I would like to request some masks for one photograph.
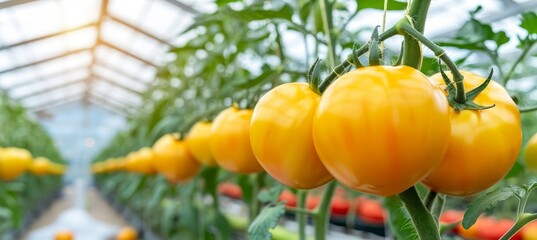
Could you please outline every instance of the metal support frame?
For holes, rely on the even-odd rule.
[[[83,96],[79,93],[78,93],[76,94],[75,94],[63,96],[54,100],[34,105],[27,106],[28,110],[32,112],[38,112],[42,111],[46,109],[54,108],[82,100]]]
[[[130,87],[124,84],[110,79],[102,75],[95,72],[93,72],[92,78],[103,81],[115,86],[116,87],[120,88],[137,95],[142,95],[142,92],[141,92]]]
[[[66,52],[56,56],[33,62],[26,64],[21,65],[11,68],[3,70],[0,71],[0,75],[10,72],[18,70],[24,68],[40,64],[54,60],[68,56],[87,51],[91,50],[91,48],[82,48],[84,49],[80,49]]]
[[[116,67],[114,67],[105,63],[102,61],[98,61],[94,66],[94,68],[98,66],[99,67],[105,69],[123,77],[139,84],[144,84],[142,85],[146,86],[150,83],[130,74]]]
[[[121,109],[131,109],[133,108],[131,103],[126,103],[113,98],[106,97],[99,93],[95,91],[91,91],[89,94],[89,98],[92,98],[97,99],[110,104],[117,107]]]
[[[6,90],[11,91],[18,88],[27,86],[35,84],[45,80],[45,79],[49,79],[54,78],[65,75],[84,70],[87,70],[89,66],[77,66],[79,67],[70,68],[63,71],[60,71],[56,72],[43,76],[41,76],[37,78],[22,82],[20,82],[10,86],[10,87]]]
[[[69,33],[81,30],[87,28],[96,26],[95,25],[95,23],[91,23],[87,24],[76,27],[66,30],[49,34],[34,38],[15,43],[3,46],[0,47],[0,51],[9,49],[23,45],[28,44],[47,39]]]
[[[102,45],[103,45],[117,51],[121,53],[137,60],[147,65],[151,66],[155,68],[158,68],[158,66],[154,63],[141,57],[134,54],[124,49],[109,42],[102,40],[101,41]]]
[[[188,5],[176,0],[163,0],[171,4],[184,10],[185,11],[190,13],[194,15],[199,15],[200,13],[200,12],[193,8],[189,6]]]
[[[8,1],[0,2],[0,9],[3,9],[20,5],[33,2],[37,2],[39,0],[10,0]]]
[[[73,85],[82,84],[84,83],[86,78],[82,78],[74,81],[70,81],[65,83],[59,84],[54,85],[49,87],[40,89],[37,91],[33,91],[29,93],[24,94],[20,96],[15,97],[15,99],[20,101],[26,99],[46,94],[54,91],[61,90],[73,86]]]
[[[109,15],[108,14],[107,18],[111,19],[111,20],[127,27],[150,38],[157,41],[162,44],[166,45],[169,47],[175,47],[167,41],[156,36],[152,34],[141,29],[140,28],[125,21],[116,17]]]

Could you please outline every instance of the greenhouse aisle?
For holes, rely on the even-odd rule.
[[[50,226],[60,218],[62,214],[77,208],[77,205],[84,205],[83,209],[86,209],[93,219],[100,222],[115,227],[112,229],[118,229],[129,225],[127,221],[111,206],[103,199],[93,187],[89,187],[84,190],[82,195],[77,195],[77,187],[73,185],[68,185],[62,190],[62,194],[60,198],[56,200],[53,204],[36,219],[22,239],[26,240],[30,240],[31,233]]]

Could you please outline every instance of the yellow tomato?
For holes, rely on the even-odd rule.
[[[213,122],[211,129],[210,146],[211,151],[218,165],[229,171],[237,173],[249,173],[262,172],[263,168],[256,159],[253,153],[250,141],[250,123],[252,116],[252,110],[248,109],[241,110],[234,106],[223,110]]]
[[[200,167],[199,163],[193,157],[188,150],[184,141],[177,139],[173,134],[167,134],[162,137],[155,143],[153,147],[155,162],[155,166],[158,172],[166,178],[170,183],[175,183],[188,181],[196,175]]]
[[[126,227],[122,228],[116,237],[116,240],[137,240],[138,238],[137,230],[131,227]]]
[[[318,187],[332,180],[332,176],[326,169],[320,160],[313,144],[312,129],[313,117],[321,97],[310,89],[307,83],[288,83],[276,87],[263,96],[255,107],[250,128],[250,139],[253,151],[256,157],[265,170],[278,181],[290,187],[302,189],[310,189]]]
[[[73,233],[71,231],[65,230],[60,230],[62,231],[58,231],[55,235],[54,240],[73,240]]]
[[[435,85],[424,75],[417,70],[406,66],[375,66],[360,68],[342,75],[324,92],[313,121],[313,133],[314,143],[321,160],[328,170],[338,181],[355,190],[383,196],[388,196],[400,193],[420,181],[437,167],[441,163],[449,142],[450,125],[448,102],[441,89]]]
[[[185,141],[189,150],[196,159],[201,163],[208,166],[213,166],[217,164],[210,150],[209,142],[211,134],[211,129],[212,123],[210,122],[200,121],[195,124],[191,129]]]
[[[451,110],[451,136],[449,148],[440,167],[426,178],[423,183],[433,190],[445,194],[463,196],[474,194],[489,188],[504,177],[512,167],[515,162],[521,146],[522,134],[519,110],[505,89],[493,80],[473,101],[481,106],[496,105],[492,108],[483,110],[466,110],[460,111]],[[465,89],[472,90],[486,80],[475,74],[468,72],[463,72]],[[440,74],[436,74],[430,78],[441,86],[445,86]],[[446,74],[451,77],[451,73]]]
[[[137,170],[139,173],[146,174],[152,174],[156,173],[156,169],[154,165],[154,153],[152,149],[148,147],[144,147],[137,151],[137,160],[138,162],[137,167],[138,165]]]
[[[11,148],[5,148],[0,150],[0,180],[10,181],[15,179],[25,172],[30,166],[32,162],[32,156],[30,152],[24,149],[9,147]]]
[[[534,134],[530,139],[526,145],[524,154],[526,166],[529,170],[536,172],[537,172],[537,134]]]
[[[62,175],[64,174],[66,170],[66,166],[62,164],[52,163],[52,161],[49,165],[48,172],[50,174]]]
[[[35,175],[37,176],[41,176],[49,173],[50,162],[49,159],[42,157],[38,157],[33,160],[31,165],[30,168],[30,172]]]

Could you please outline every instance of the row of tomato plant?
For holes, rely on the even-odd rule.
[[[196,239],[230,237],[230,226],[246,229],[252,239],[269,239],[285,210],[295,212],[299,225],[298,238],[306,239],[304,230],[308,217],[313,219],[316,239],[325,239],[332,196],[338,182],[346,186],[350,194],[371,194],[382,199],[389,214],[389,227],[398,239],[439,239],[452,228],[469,229],[477,222],[480,226],[482,213],[496,208],[497,213],[516,220],[501,239],[509,239],[537,216],[524,209],[535,186],[530,169],[536,160],[530,143],[525,159],[519,153],[522,145],[534,131],[535,117],[531,89],[519,86],[532,70],[526,59],[537,41],[537,14],[529,12],[520,15],[520,28],[523,33],[515,40],[478,19],[479,7],[468,15],[469,19],[451,38],[433,42],[423,35],[430,0],[416,0],[405,3],[394,1],[321,1],[285,2],[215,1],[219,8],[213,13],[200,15],[183,34],[191,39],[171,51],[177,58],[160,70],[155,83],[146,94],[142,110],[96,159],[96,169],[98,183],[105,194],[112,194],[147,220],[151,228],[166,238],[182,237]],[[216,184],[223,181],[236,182],[241,188],[243,200],[249,209],[247,227],[221,212]],[[359,14],[372,9],[405,10],[396,25],[373,29],[348,30],[349,23],[362,20]],[[468,206],[462,223],[439,224],[438,220],[445,206],[458,205]],[[131,166],[148,148],[133,155],[129,153],[152,146],[154,168],[155,176]],[[306,208],[308,189],[323,187],[320,205],[311,211]],[[299,204],[295,207],[287,206],[277,198],[285,187],[297,194]],[[513,53],[515,61],[500,55],[501,47],[512,41],[518,41],[519,52]],[[384,40],[403,37],[401,53],[384,48]],[[456,49],[466,53],[461,59],[451,59],[442,47]],[[303,46],[306,54],[300,59],[288,53],[297,46]],[[371,39],[361,43],[357,34],[370,31]],[[304,41],[299,45],[285,44],[290,37],[295,41]],[[423,56],[422,46],[435,56]],[[110,170],[129,170],[111,174]],[[462,66],[473,71],[459,71]]]
[[[14,239],[17,230],[23,230],[23,222],[32,220],[35,216],[37,209],[44,209],[43,201],[58,191],[62,184],[61,176],[65,170],[64,162],[53,141],[45,130],[25,109],[22,105],[11,99],[4,93],[0,91],[0,125],[2,129],[0,133],[0,239]]]

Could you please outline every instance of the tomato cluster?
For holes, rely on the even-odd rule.
[[[438,74],[429,78],[414,68],[403,66],[373,66],[360,68],[342,75],[320,96],[311,90],[306,83],[294,83],[284,84],[269,91],[255,107],[251,124],[250,137],[255,156],[266,171],[281,183],[295,188],[310,189],[320,186],[334,178],[353,190],[384,196],[396,195],[421,181],[433,190],[445,194],[463,196],[472,194],[485,190],[504,177],[515,162],[521,143],[521,126],[518,108],[504,88],[493,81],[472,101],[480,105],[495,105],[491,108],[483,110],[455,110],[447,100],[444,79]],[[470,72],[463,72],[466,89],[474,89],[486,80]]]

